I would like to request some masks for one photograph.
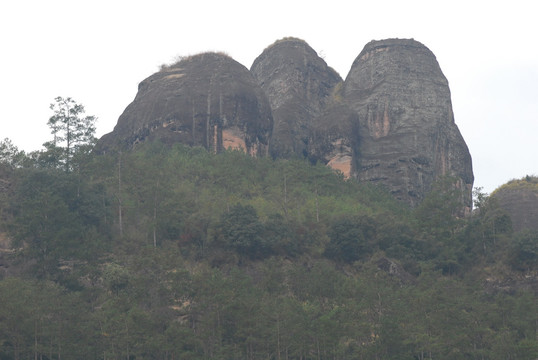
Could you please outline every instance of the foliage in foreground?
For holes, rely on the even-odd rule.
[[[235,151],[213,156],[202,149],[177,146],[171,150],[155,142],[130,153],[106,155],[80,162],[76,172],[64,172],[62,168],[34,166],[3,170],[11,182],[10,192],[2,192],[2,231],[8,232],[20,250],[10,255],[12,268],[19,269],[20,276],[5,276],[0,285],[0,359],[48,358],[155,359],[534,359],[538,356],[536,298],[532,291],[515,285],[509,292],[483,286],[485,274],[524,276],[537,272],[536,233],[512,234],[509,219],[482,194],[477,197],[480,214],[464,220],[453,216],[458,211],[451,179],[443,179],[418,209],[406,209],[381,189],[346,180],[322,166],[314,166],[302,160],[277,161],[251,158]],[[377,261],[388,257],[400,263],[411,276],[403,278],[380,269]]]

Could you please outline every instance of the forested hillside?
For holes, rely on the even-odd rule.
[[[311,164],[301,159],[276,160],[250,157],[237,150],[214,155],[201,148],[177,145],[172,148],[155,142],[142,144],[133,151],[73,159],[72,166],[54,166],[54,159],[3,162],[0,169],[0,198],[2,251],[0,255],[0,359],[463,359],[538,359],[536,280],[538,256],[538,233],[529,231],[513,233],[510,218],[485,194],[477,192],[474,216],[460,219],[461,196],[450,177],[441,179],[421,205],[413,209],[393,199],[384,189],[347,179],[324,166]]]

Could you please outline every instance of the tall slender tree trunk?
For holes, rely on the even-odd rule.
[[[37,319],[35,319],[34,322],[34,360],[38,360],[37,347],[38,347],[37,330]]]
[[[155,192],[154,198],[153,217],[153,245],[155,249],[157,244],[156,234],[157,208],[157,200],[156,202],[157,193]]]
[[[68,101],[65,101],[64,103],[67,109],[67,116],[65,125],[66,131],[65,142],[66,140],[65,159],[65,171],[69,173],[70,167],[70,158],[72,134],[71,133],[71,124],[72,120],[70,114],[71,111],[69,105]]]
[[[277,359],[280,360],[281,360],[281,356],[280,341],[280,317],[278,313],[277,314]]]
[[[288,215],[288,210],[287,205],[288,201],[287,192],[287,175],[288,174],[284,173],[284,212],[287,219]]]
[[[120,236],[122,239],[123,235],[123,231],[122,210],[121,189],[121,158],[122,154],[120,150],[119,154],[118,167],[118,214],[119,228]]]
[[[316,222],[319,223],[319,205],[318,188],[316,184],[315,194],[315,198],[316,214]]]

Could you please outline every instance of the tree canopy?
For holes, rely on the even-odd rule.
[[[54,139],[44,144],[47,149],[47,154],[51,160],[63,166],[67,172],[72,170],[75,165],[74,162],[76,158],[83,155],[89,151],[96,141],[95,135],[96,127],[95,129],[96,116],[84,116],[85,112],[85,107],[69,97],[65,98],[58,96],[50,106],[50,108],[54,113],[47,122]]]
[[[538,355],[536,299],[537,233],[530,231],[514,233],[506,216],[486,194],[477,195],[477,211],[470,217],[459,217],[458,192],[449,178],[439,179],[427,200],[412,210],[378,187],[345,179],[324,166],[301,159],[277,160],[251,157],[236,150],[213,155],[202,148],[164,145],[159,142],[140,144],[130,152],[75,157],[81,149],[75,140],[60,159],[61,166],[50,166],[44,161],[28,166],[1,167],[0,240],[10,239],[12,248],[0,251],[0,359],[54,358],[153,359],[536,359]],[[8,142],[3,149],[8,159],[19,152]],[[58,129],[57,148],[66,149],[63,130]]]

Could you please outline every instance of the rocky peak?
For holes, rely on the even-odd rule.
[[[456,177],[464,195],[463,203],[470,209],[472,200],[471,195],[473,179],[471,156],[454,120],[448,83],[433,53],[421,43],[411,39],[389,39],[369,42],[355,60],[344,83],[343,96],[347,105],[357,113],[359,120],[359,157],[353,175],[362,181],[370,181],[383,184],[397,197],[413,205],[419,203],[430,189],[435,179],[445,175]]]
[[[200,146],[216,153],[228,148],[240,148],[252,155],[270,154],[274,157],[307,156],[314,161],[320,161],[342,172],[345,176],[382,184],[396,197],[412,205],[418,204],[431,189],[435,180],[447,175],[457,178],[457,187],[462,189],[462,202],[470,210],[473,179],[471,156],[454,120],[449,85],[434,55],[426,46],[412,39],[390,39],[369,42],[356,58],[345,81],[304,41],[296,38],[284,38],[267,47],[254,61],[250,71],[226,55],[218,53],[205,53],[185,58],[173,65],[164,67],[140,83],[136,97],[120,117],[114,131],[100,139],[97,151],[117,147],[128,148],[141,141],[158,139],[164,142]]]
[[[321,115],[335,85],[342,81],[341,77],[304,41],[296,38],[285,38],[277,41],[264,50],[262,54],[256,58],[251,67],[252,72],[267,95],[271,104],[274,119],[273,134],[271,142],[271,154],[275,157],[287,157],[293,154],[303,156],[307,154],[308,143],[314,119]]]
[[[98,144],[98,149],[102,150],[119,146],[125,148],[147,139],[158,139],[167,143],[181,143],[193,146],[202,146],[211,151],[218,152],[229,147],[242,149],[251,155],[267,155],[273,120],[270,105],[264,93],[253,76],[245,67],[226,55],[218,53],[204,53],[184,58],[174,65],[166,66],[140,83],[137,94],[133,102],[125,109],[112,133],[105,135]]]

